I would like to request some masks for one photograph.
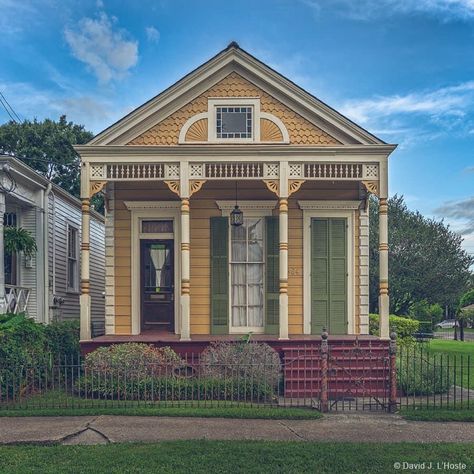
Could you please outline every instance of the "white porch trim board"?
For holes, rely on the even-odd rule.
[[[360,334],[369,334],[369,209],[362,205],[359,211],[359,300]]]
[[[180,334],[182,330],[181,287],[181,224],[180,211],[181,201],[124,201],[126,208],[131,211],[131,319],[132,325],[131,329],[132,335],[138,335],[141,331],[141,307],[140,300],[141,296],[140,287],[140,239],[167,238],[171,238],[170,234],[142,234],[140,231],[140,224],[142,219],[166,220],[173,220],[174,258],[174,277],[175,281],[174,302],[175,333]]]
[[[107,184],[106,195],[107,205],[105,219],[105,259],[106,265],[105,272],[105,289],[106,293],[105,302],[105,331],[106,335],[113,335],[115,332],[115,241],[114,237],[115,211],[115,183],[111,182]]]
[[[0,313],[5,313],[7,308],[5,292],[5,283],[4,260],[4,243],[3,222],[5,211],[5,194],[2,192],[0,192]]]

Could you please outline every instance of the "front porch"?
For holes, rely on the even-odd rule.
[[[169,346],[180,355],[193,354],[199,354],[210,344],[214,342],[240,342],[247,339],[245,335],[193,335],[189,341],[181,341],[179,334],[150,330],[134,336],[126,335],[107,335],[95,337],[88,341],[81,341],[81,351],[84,355],[100,347],[126,343],[144,343],[159,347]],[[282,355],[285,348],[319,347],[322,340],[320,335],[290,335],[287,340],[281,340],[276,336],[261,334],[251,336],[248,341],[255,342],[265,342]],[[363,344],[369,344],[379,347],[388,347],[388,342],[382,341],[377,336],[367,335],[341,335],[329,337],[330,343],[338,346],[351,347],[357,342]]]
[[[230,159],[217,162],[192,162],[132,164],[84,164],[83,176],[83,217],[81,323],[81,339],[84,347],[91,347],[90,316],[88,302],[88,202],[94,193],[104,189],[107,203],[106,234],[106,336],[120,339],[94,339],[94,343],[143,337],[143,341],[193,343],[210,342],[210,335],[233,339],[249,333],[260,340],[309,340],[326,328],[331,336],[368,335],[368,223],[367,201],[369,193],[379,193],[383,189],[380,166],[374,163],[326,163],[313,157],[310,162],[297,163],[256,161],[238,163]],[[381,337],[388,340],[388,303],[386,269],[387,248],[385,202],[380,200],[380,281]],[[230,226],[228,217],[236,202],[236,188],[239,207],[243,210],[245,222],[240,231]]]

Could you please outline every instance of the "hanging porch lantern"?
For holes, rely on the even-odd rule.
[[[239,207],[237,201],[237,182],[236,180],[235,189],[235,201],[236,201],[234,209],[231,211],[230,216],[230,222],[232,226],[237,227],[243,225],[244,219],[242,210]]]

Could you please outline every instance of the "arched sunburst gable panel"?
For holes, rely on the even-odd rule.
[[[128,145],[178,145],[180,141],[180,133],[182,128],[191,117],[208,112],[208,98],[214,97],[225,98],[249,97],[259,98],[261,111],[265,114],[271,114],[281,121],[288,133],[289,143],[295,145],[340,145],[339,141],[255,85],[235,72],[232,72],[222,80],[166,118],[129,142]]]

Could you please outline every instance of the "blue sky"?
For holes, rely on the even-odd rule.
[[[231,2],[196,0],[114,1],[110,0],[86,1],[51,0],[35,1],[0,0],[0,90],[21,118],[57,118],[61,114],[93,131],[98,132],[178,79],[235,40],[245,49],[306,89],[386,141],[400,144],[390,160],[390,192],[403,194],[410,207],[432,217],[443,218],[465,237],[465,249],[474,254],[474,47],[474,0],[309,0],[237,1]],[[0,124],[8,120],[6,112],[0,108]]]

